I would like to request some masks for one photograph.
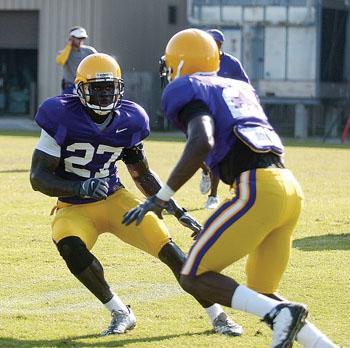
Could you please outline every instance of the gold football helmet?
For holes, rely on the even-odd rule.
[[[209,34],[202,30],[191,28],[179,32],[170,39],[165,50],[165,55],[161,58],[160,65],[160,72],[161,78],[166,78],[169,82],[180,76],[189,75],[198,72],[216,72],[219,68],[219,53],[218,48],[213,38]]]
[[[115,108],[120,105],[124,90],[124,84],[121,78],[121,70],[119,65],[113,57],[109,55],[101,53],[96,53],[88,56],[83,59],[78,66],[75,81],[77,92],[83,105],[100,115],[105,115],[112,111]]]

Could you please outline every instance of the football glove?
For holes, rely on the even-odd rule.
[[[81,182],[81,184],[79,190],[79,196],[83,198],[92,198],[96,200],[100,200],[108,198],[107,197],[109,186],[108,181],[110,180],[107,178],[99,179],[95,178],[91,178]]]
[[[168,206],[166,209],[168,213],[175,216],[181,224],[187,228],[188,228],[194,232],[191,236],[194,239],[196,239],[202,228],[202,227],[192,216],[187,213],[186,209],[182,208],[179,207],[176,202],[172,199],[169,202]]]
[[[163,209],[167,209],[169,203],[161,200],[155,196],[147,198],[145,202],[132,209],[125,214],[124,214],[122,222],[123,224],[128,225],[135,221],[136,221],[136,226],[140,224],[147,212],[153,212],[161,219],[163,219],[162,213]]]
[[[188,228],[194,232],[191,235],[191,236],[195,241],[201,231],[202,227],[191,215],[187,214],[186,210],[184,208],[182,216],[179,217],[178,220],[182,225]]]

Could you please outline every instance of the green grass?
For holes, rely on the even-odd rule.
[[[126,303],[130,303],[138,319],[137,327],[127,334],[117,337],[99,338],[98,334],[109,322],[109,314],[91,294],[69,273],[51,241],[50,222],[50,210],[56,200],[31,190],[28,178],[32,151],[37,137],[31,136],[4,134],[0,136],[1,223],[0,228],[1,241],[0,248],[0,347],[248,347],[267,347],[270,340],[270,330],[254,317],[227,309],[231,316],[245,327],[245,335],[239,338],[228,338],[210,333],[210,327],[206,314],[194,300],[180,289],[170,271],[157,260],[125,244],[110,235],[102,235],[93,251],[104,265],[106,276],[112,287]],[[306,197],[304,210],[294,235],[293,248],[289,266],[280,287],[280,293],[290,299],[307,303],[310,309],[312,322],[343,347],[350,347],[350,303],[349,299],[350,287],[349,277],[350,263],[350,197],[350,152],[348,147],[324,146],[313,142],[309,144],[291,143],[287,148],[286,162],[301,182]],[[164,181],[183,147],[183,141],[157,136],[146,142],[146,151],[151,165]],[[176,196],[177,200],[202,222],[209,215],[203,208],[206,197],[199,194],[198,184],[200,175],[196,175]],[[175,240],[186,252],[191,244],[190,233],[176,222],[173,217],[167,216],[165,218]],[[227,269],[225,273],[244,282],[244,259]],[[126,186],[141,197],[121,163],[120,173]],[[218,187],[221,198],[228,196],[228,190],[223,184]]]

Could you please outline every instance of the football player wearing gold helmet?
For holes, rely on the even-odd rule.
[[[296,337],[304,347],[335,347],[330,340],[305,320],[309,310],[302,304],[283,301],[276,293],[280,281],[288,263],[291,245],[291,237],[300,213],[303,195],[300,186],[290,170],[286,169],[282,159],[284,148],[279,137],[269,122],[251,85],[245,82],[218,76],[219,54],[215,41],[208,33],[197,29],[186,29],[175,34],[168,42],[163,60],[162,75],[168,82],[162,96],[162,104],[166,117],[178,128],[186,133],[187,141],[183,152],[168,179],[157,194],[129,212],[124,218],[124,223],[128,225],[135,221],[139,225],[151,210],[158,214],[169,204],[171,198],[196,172],[204,161],[209,167],[224,183],[235,188],[235,195],[224,203],[209,217],[195,242],[192,246],[181,273],[180,283],[187,292],[197,297],[258,316],[273,329],[271,348],[291,348]],[[223,269],[248,255],[246,267],[247,287],[220,273]]]
[[[99,236],[103,233],[110,232],[125,242],[142,250],[158,258],[169,267],[178,280],[186,256],[173,241],[163,221],[151,214],[138,226],[126,226],[122,224],[123,215],[139,203],[136,197],[125,189],[118,174],[117,165],[118,161],[123,161],[138,188],[148,197],[157,193],[161,186],[161,182],[149,167],[143,147],[143,141],[149,134],[149,118],[144,109],[136,103],[123,99],[124,86],[119,65],[113,57],[100,53],[87,56],[79,65],[75,81],[78,95],[63,95],[46,100],[39,108],[35,120],[42,129],[41,136],[33,154],[30,178],[33,189],[58,199],[52,224],[52,239],[71,273],[105,305],[112,315],[112,321],[102,335],[120,334],[132,329],[136,323],[134,314],[111,289],[105,278],[102,265],[91,251]],[[206,310],[213,323],[214,330],[223,334],[236,335],[241,333],[241,328],[230,321],[219,305],[206,301],[198,301]],[[192,230],[194,236],[199,233],[201,226],[172,200],[168,206],[168,211],[176,217],[181,224]]]

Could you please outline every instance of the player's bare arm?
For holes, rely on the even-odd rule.
[[[162,183],[160,179],[157,174],[152,171],[149,167],[148,162],[145,157],[142,161],[132,164],[127,165],[128,170],[134,181],[136,185],[143,194],[147,197],[153,196],[161,189]],[[183,217],[184,211],[172,198],[169,202],[170,207],[168,207],[168,211],[173,215],[178,218]]]
[[[140,191],[147,197],[154,195],[158,192],[162,184],[160,179],[150,168],[143,148],[143,144],[142,142],[130,148],[124,148],[119,158],[125,163],[130,174],[133,180]]]
[[[131,164],[127,164],[127,168],[131,176],[139,190],[147,197],[151,196],[157,193],[161,187],[161,181],[155,173],[150,170],[147,159],[145,157],[144,159],[136,163]]]
[[[124,149],[121,158],[127,166],[129,172],[139,190],[147,197],[153,196],[160,190],[162,183],[159,177],[150,168],[145,154],[143,150],[143,145],[141,144],[129,149]],[[168,212],[176,217],[180,223],[194,232],[192,236],[196,237],[201,229],[201,225],[183,209],[176,203],[174,199],[170,199],[164,207]]]
[[[208,115],[202,114],[204,115],[199,115],[193,118],[188,122],[187,131],[188,138],[183,153],[169,177],[167,184],[172,190],[176,191],[193,176],[198,169],[202,167],[202,164],[206,158],[209,152],[214,147],[214,123],[212,118]]]
[[[187,131],[188,139],[184,150],[177,164],[173,170],[167,182],[167,186],[173,191],[177,191],[184,183],[188,181],[201,166],[203,162],[214,145],[214,123],[211,117],[205,112],[198,112],[198,110],[192,115],[188,111],[183,119],[185,125],[187,122]],[[131,210],[124,216],[123,223],[128,225],[134,221],[138,224],[140,223],[147,212],[152,210],[160,218],[162,218],[162,210],[167,208],[171,199],[164,199],[162,194],[160,197],[161,190],[156,194],[158,195],[148,198],[146,202]],[[196,239],[197,234],[193,235]]]
[[[59,157],[52,156],[42,151],[36,149],[33,154],[30,175],[30,180],[32,187],[35,191],[39,191],[51,197],[70,197],[74,196],[86,198],[93,198],[97,200],[104,199],[107,197],[108,187],[108,179],[103,179],[91,178],[84,181],[78,181],[66,180],[56,175],[55,172],[59,165],[60,161]]]
[[[153,196],[158,192],[162,185],[161,181],[157,174],[150,169],[146,155],[143,149],[143,144],[141,143],[131,148],[124,149],[122,155],[121,153],[121,158],[126,165],[129,172],[133,180],[140,191],[147,197]],[[171,205],[172,210],[174,215],[178,218],[183,215],[183,210],[178,206],[174,200],[172,200]]]
[[[78,194],[80,186],[80,182],[76,182],[63,179],[55,175],[55,171],[58,167],[60,162],[60,158],[49,155],[39,150],[35,150],[32,157],[32,162],[30,172],[30,180],[32,187],[35,191],[39,191],[49,196],[54,197],[65,197],[74,196]]]

